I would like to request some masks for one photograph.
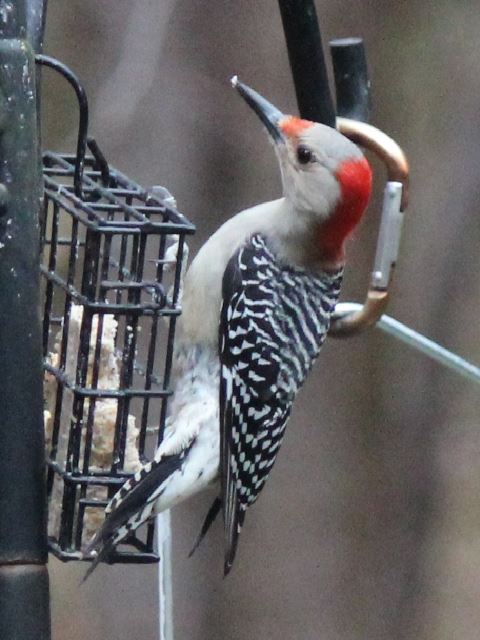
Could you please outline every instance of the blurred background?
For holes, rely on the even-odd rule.
[[[477,388],[374,329],[353,339],[327,341],[313,374],[300,395],[271,479],[246,521],[235,568],[226,581],[222,577],[222,533],[219,521],[192,559],[186,558],[212,497],[207,494],[173,512],[173,575],[175,640],[265,640],[281,637],[303,640],[406,640],[477,640],[480,623],[480,400]],[[277,0],[218,2],[178,0],[49,0],[45,52],[61,59],[80,75],[91,102],[91,129],[111,163],[143,185],[164,184],[176,196],[179,209],[198,226],[191,248],[195,251],[218,225],[241,208],[279,196],[280,179],[273,153],[259,122],[228,84],[234,73],[287,113],[297,113]],[[480,362],[478,333],[480,212],[480,8],[472,2],[406,0],[402,2],[323,0],[316,2],[324,39],[361,35],[365,40],[373,91],[373,123],[394,137],[406,151],[411,163],[411,200],[389,313],[474,362]],[[101,566],[81,589],[78,584],[86,565],[79,563],[62,564],[50,559],[54,640],[100,639],[105,640],[157,639],[157,566]],[[59,79],[44,73],[44,145],[57,150],[74,150],[77,106]],[[351,243],[343,300],[363,300],[376,241],[377,213],[384,177],[381,167],[375,164],[377,196],[365,221]]]

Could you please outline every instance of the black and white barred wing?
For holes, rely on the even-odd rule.
[[[83,552],[84,557],[89,557],[93,551],[97,553],[83,579],[84,582],[95,569],[99,562],[106,560],[117,544],[126,538],[130,532],[134,531],[151,517],[155,502],[164,490],[164,484],[175,472],[181,468],[183,461],[190,449],[190,443],[184,450],[177,454],[165,456],[160,460],[154,460],[148,463],[123,485],[110,502],[105,511],[106,518],[99,530]]]
[[[223,302],[219,332],[219,344],[221,368],[220,398],[222,502],[226,540],[225,573],[231,568],[246,510],[257,498],[275,461],[294,399],[317,355],[327,333],[331,314],[337,301],[342,273],[314,277],[299,269],[290,268],[279,264],[261,236],[256,235],[232,257],[225,272],[223,282]]]

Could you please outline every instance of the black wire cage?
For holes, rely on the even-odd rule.
[[[88,115],[86,98],[79,82],[71,72],[58,62],[43,56],[37,60],[60,71],[74,87],[80,102],[80,132],[76,155],[43,154],[44,192],[44,209],[41,227],[41,261],[43,321],[44,403],[49,511],[49,549],[62,560],[81,559],[81,550],[101,524],[106,504],[119,487],[149,459],[163,434],[167,409],[176,319],[180,313],[180,295],[183,266],[185,262],[185,236],[194,232],[194,226],[176,210],[173,198],[162,187],[147,191],[118,171],[109,167],[94,140],[86,137]],[[140,535],[132,535],[123,547],[109,559],[113,562],[154,562],[159,559],[153,549],[154,525],[152,521]],[[87,144],[93,155],[84,157]]]

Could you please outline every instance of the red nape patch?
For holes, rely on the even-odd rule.
[[[343,258],[343,245],[346,239],[358,224],[369,202],[372,186],[372,174],[370,166],[365,158],[343,161],[337,171],[336,176],[340,185],[341,193],[340,202],[331,216],[319,229],[319,240],[322,250],[329,259],[335,260]]]
[[[297,137],[306,129],[311,127],[316,123],[306,120],[304,120],[294,116],[287,116],[279,122],[279,127],[284,134],[289,137]]]

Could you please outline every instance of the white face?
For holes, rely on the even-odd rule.
[[[274,144],[280,163],[285,197],[290,200],[296,209],[315,217],[320,221],[326,220],[335,209],[340,197],[340,185],[335,175],[340,165],[344,161],[363,157],[361,151],[350,141],[334,129],[317,123],[304,128],[297,126],[289,126],[288,122],[294,121],[294,125],[303,122],[287,116],[284,127],[280,122],[280,128],[284,133],[284,141]]]

